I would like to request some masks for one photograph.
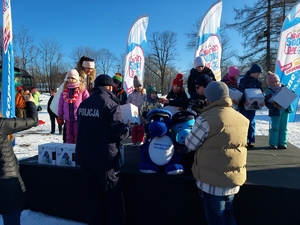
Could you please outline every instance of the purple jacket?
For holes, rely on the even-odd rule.
[[[68,103],[65,99],[64,101],[63,92],[60,95],[58,106],[58,117],[64,117],[64,120],[71,121],[77,121],[77,110],[81,102],[88,98],[89,96],[89,94],[87,90],[85,89],[82,91],[80,91],[77,99],[75,103],[74,101],[74,104],[68,104]],[[72,89],[68,89],[68,93],[70,90]]]

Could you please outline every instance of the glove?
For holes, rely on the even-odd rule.
[[[57,122],[59,125],[63,125],[64,123],[64,121],[62,117],[58,117],[57,120]]]

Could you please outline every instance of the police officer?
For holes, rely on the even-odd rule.
[[[131,129],[130,125],[125,125],[122,121],[122,116],[119,102],[116,96],[112,93],[113,85],[113,81],[111,77],[103,73],[97,77],[94,83],[94,87],[90,96],[81,103],[77,112],[78,116],[78,136],[76,146],[76,164],[81,167],[84,187],[87,200],[88,222],[89,225],[111,224],[115,225],[124,224],[125,219],[124,202],[119,178],[120,172],[119,167],[120,151],[120,142],[131,135]]]

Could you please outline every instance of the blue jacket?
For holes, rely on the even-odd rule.
[[[80,105],[77,111],[78,121],[78,132],[76,146],[76,164],[88,168],[114,169],[118,168],[120,154],[119,150],[121,141],[127,138],[131,135],[131,128],[125,125],[122,121],[122,115],[119,102],[115,95],[104,87],[97,87],[92,90],[90,97],[83,101]]]
[[[271,117],[274,116],[278,116],[282,115],[280,113],[280,109],[279,109],[275,107],[274,107],[273,103],[270,103],[269,100],[273,95],[276,92],[271,89],[272,88],[268,88],[266,89],[265,98],[265,104],[268,109],[269,109],[269,113],[267,114]],[[291,104],[287,109],[284,109],[286,113],[291,113],[293,112],[293,108]],[[283,87],[284,87],[284,85],[280,85]]]

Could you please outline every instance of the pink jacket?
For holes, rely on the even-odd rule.
[[[77,110],[81,102],[88,98],[89,96],[89,94],[87,90],[85,89],[82,91],[80,91],[77,99],[75,103],[74,101],[74,108],[72,107],[71,109],[72,104],[68,104],[68,103],[65,99],[64,101],[63,92],[60,95],[58,106],[58,117],[64,117],[64,120],[71,121],[70,117],[70,113],[74,115],[74,121],[77,121]],[[68,90],[69,92],[69,89]]]

